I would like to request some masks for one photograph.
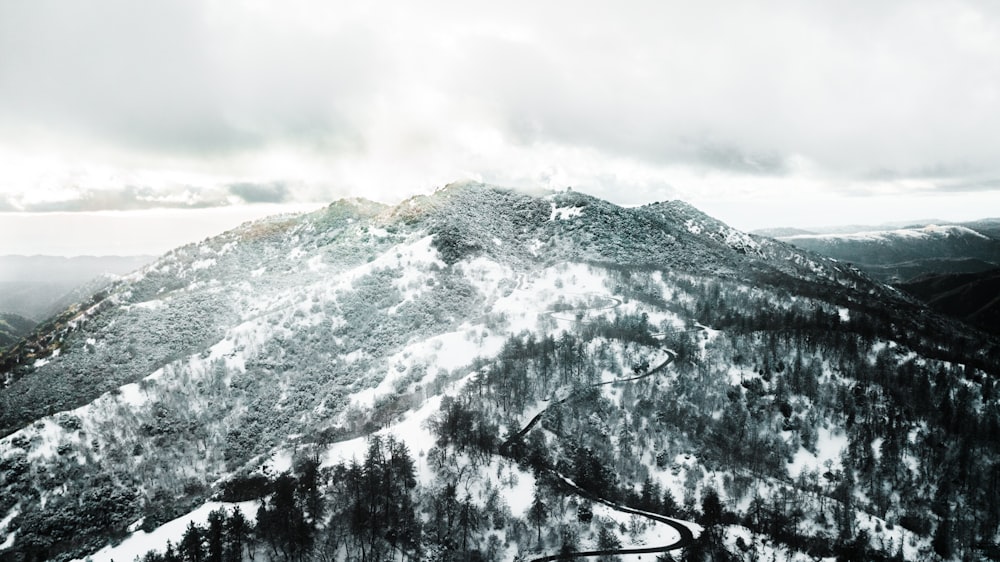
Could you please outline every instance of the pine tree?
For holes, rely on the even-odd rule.
[[[528,515],[529,521],[535,525],[537,530],[537,539],[540,544],[541,541],[541,526],[547,521],[548,515],[548,509],[546,505],[542,500],[538,486],[536,485],[533,498]]]
[[[182,558],[173,544],[168,539],[165,549],[163,557],[163,562],[181,562]]]
[[[295,496],[296,480],[286,472],[275,480],[274,487],[275,491],[270,501],[270,509],[263,504],[258,511],[257,527],[261,539],[271,546],[273,556],[288,560],[295,560],[302,556],[313,543],[313,529],[305,519],[304,513]]]
[[[932,541],[932,545],[936,553],[943,558],[949,558],[953,555],[951,522],[949,517],[945,517],[940,522],[936,530]]]
[[[223,562],[224,538],[226,515],[224,509],[219,509],[211,512],[208,517],[208,528],[205,537],[207,545],[206,556],[206,562]]]
[[[314,454],[299,462],[296,471],[298,475],[298,493],[302,498],[302,502],[310,522],[315,523],[322,520],[324,512],[324,503],[323,496],[319,488],[320,482],[319,470],[320,462],[318,455]]]
[[[203,530],[192,522],[189,522],[189,524],[182,538],[179,548],[179,554],[184,562],[205,562],[205,554],[203,540]]]
[[[715,525],[721,522],[723,513],[723,508],[722,503],[717,491],[713,487],[708,486],[704,494],[702,500],[702,522],[707,526]]]
[[[612,550],[621,548],[621,542],[618,536],[606,526],[602,526],[598,535],[598,549],[603,550]]]
[[[670,489],[664,489],[664,491],[660,509],[660,513],[667,515],[672,515],[677,514],[679,510],[679,506],[677,501],[673,495]]]
[[[244,551],[249,540],[252,529],[249,523],[240,508],[236,507],[226,522],[225,535],[225,539],[224,558],[226,562],[242,562]]]

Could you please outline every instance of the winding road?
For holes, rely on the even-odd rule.
[[[558,479],[577,494],[594,502],[602,504],[618,512],[640,516],[658,523],[666,524],[676,530],[679,536],[677,541],[661,546],[584,551],[548,555],[532,559],[528,562],[547,562],[563,559],[634,554],[658,554],[687,547],[696,539],[690,527],[683,522],[657,514],[635,509],[612,501],[582,489],[571,480],[554,469],[546,468],[544,471]],[[566,403],[578,395],[579,391],[571,393],[566,397],[552,403],[533,417],[522,429],[507,439],[499,448],[500,455],[510,457],[513,445],[522,441],[524,437],[544,416],[552,406]],[[590,384],[586,388],[595,388],[607,385],[628,383],[647,378],[663,370],[676,359],[676,353],[668,350],[669,357],[656,367],[640,375],[627,378]],[[621,300],[614,297],[603,297],[615,301],[610,307],[594,308],[599,311],[615,308],[621,304]],[[548,312],[553,318],[584,323],[579,320],[553,316],[555,312]]]
[[[509,438],[500,446],[500,453],[506,456],[509,452],[511,446],[522,439],[541,419],[546,414],[548,409],[555,405],[563,404],[577,396],[578,392],[572,392],[567,396],[552,403],[533,417],[520,431]],[[601,382],[588,385],[584,388],[595,388],[607,385],[611,385],[631,382],[647,378],[666,368],[675,359],[676,355],[674,352],[667,350],[669,357],[661,364],[643,374],[627,378]]]

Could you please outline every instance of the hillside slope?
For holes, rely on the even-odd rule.
[[[33,329],[37,323],[22,316],[11,313],[0,313],[0,351],[14,344]]]
[[[1000,333],[1000,270],[994,269],[980,273],[973,273],[930,275],[923,276],[906,283],[898,284],[899,288],[923,300],[936,310],[959,318],[973,325],[977,325],[994,333]]]
[[[731,228],[678,201],[627,209],[573,191],[537,196],[476,184],[459,184],[389,207],[361,200],[339,201],[316,213],[259,220],[195,245],[181,247],[54,318],[0,358],[0,559],[123,559],[153,548],[150,560],[168,559],[181,548],[247,558],[251,548],[273,559],[542,559],[561,552],[685,551],[693,559],[757,556],[926,559],[931,553],[989,555],[1000,519],[996,498],[1000,412],[993,386],[1000,353],[996,340],[944,317],[844,264]]]

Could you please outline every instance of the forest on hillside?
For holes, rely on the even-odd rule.
[[[178,535],[149,556],[267,560],[531,560],[586,550],[613,551],[670,546],[654,554],[675,559],[987,559],[997,556],[1000,419],[996,383],[1000,351],[997,340],[939,315],[849,267],[740,233],[685,206],[668,203],[627,210],[574,192],[541,199],[504,191],[460,188],[385,210],[346,202],[302,219],[263,221],[166,255],[147,271],[53,318],[3,358],[4,387],[0,397],[0,523],[13,547],[0,552],[2,560],[70,560],[198,513],[211,501],[223,507],[211,520],[193,520],[185,555]],[[234,524],[240,549],[227,536]]]
[[[146,560],[234,560],[254,554],[270,560],[504,560],[511,551],[520,559],[587,548],[617,549],[651,522],[632,518],[632,528],[601,515],[596,497],[651,512],[700,522],[706,529],[687,549],[661,555],[663,560],[755,560],[769,552],[853,560],[986,559],[996,556],[1000,511],[1000,406],[993,374],[940,359],[927,358],[881,337],[879,321],[853,312],[848,319],[826,305],[805,299],[788,300],[738,284],[631,273],[610,276],[609,289],[642,308],[665,309],[698,321],[682,329],[650,324],[648,315],[616,312],[551,336],[526,332],[510,336],[497,357],[483,358],[459,395],[445,398],[429,424],[437,446],[416,456],[392,437],[371,436],[363,459],[318,469],[317,457],[300,457],[291,473],[229,482],[223,499],[263,498],[255,527],[231,512],[216,514],[204,528],[192,525],[182,542]],[[534,482],[527,510],[515,514],[505,503],[505,487],[529,474]],[[833,436],[847,445],[843,455],[791,473],[797,456],[818,456]],[[656,348],[673,350],[670,366],[645,378],[652,366],[646,360]],[[523,439],[511,440],[547,399],[554,401]],[[427,465],[434,476],[428,484],[415,479],[415,460]],[[669,303],[655,287],[666,285],[675,288]],[[560,477],[567,477],[590,496],[568,487]],[[750,541],[733,534],[740,528],[750,530]],[[959,352],[942,342],[940,356]],[[234,517],[240,539],[228,535]]]

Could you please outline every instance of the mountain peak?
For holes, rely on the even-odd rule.
[[[435,189],[434,194],[441,194],[465,190],[482,189],[486,189],[492,187],[482,182],[468,178],[454,181]]]
[[[239,506],[264,528],[306,506],[296,525],[324,533],[336,528],[338,544],[323,554],[356,557],[353,547],[381,540],[371,559],[410,554],[390,549],[399,535],[354,535],[352,513],[375,513],[357,502],[378,501],[384,519],[407,508],[417,517],[391,529],[448,529],[445,512],[483,513],[469,524],[469,548],[457,551],[454,536],[417,532],[409,549],[450,558],[512,559],[515,553],[554,546],[539,538],[546,525],[566,527],[577,537],[596,536],[598,523],[614,540],[630,516],[660,510],[677,517],[677,499],[727,494],[726,508],[746,522],[753,489],[736,483],[736,475],[759,474],[767,492],[818,514],[829,513],[816,493],[825,470],[833,481],[856,470],[859,493],[852,496],[864,513],[906,513],[900,490],[920,494],[914,513],[927,513],[936,490],[905,479],[888,495],[877,475],[862,473],[893,460],[892,474],[904,474],[919,455],[904,457],[892,435],[871,433],[899,426],[898,443],[915,436],[914,451],[951,447],[942,458],[960,458],[962,438],[941,439],[964,428],[990,427],[996,402],[977,408],[978,387],[940,424],[909,403],[920,387],[929,405],[963,395],[941,377],[960,365],[973,386],[977,370],[999,364],[980,341],[848,267],[779,242],[755,239],[678,200],[629,209],[573,190],[539,196],[476,182],[458,182],[391,207],[360,199],[344,199],[312,214],[264,220],[179,249],[49,321],[0,358],[0,527],[1,559],[72,559],[129,534],[146,549],[181,543],[182,524],[202,525],[213,506]],[[869,464],[842,449],[879,438],[883,460]],[[546,515],[529,504],[554,504],[576,487],[576,513]],[[813,545],[842,534],[824,514],[799,529],[818,529]],[[402,472],[380,482],[359,480],[391,460]],[[988,493],[958,498],[978,513],[987,514]],[[372,498],[355,490],[386,490],[391,479],[394,498]],[[130,560],[143,553],[120,550],[93,558]],[[883,522],[878,540],[899,540],[896,531]],[[469,494],[448,492],[459,474]],[[893,423],[880,423],[879,412],[895,412]],[[885,508],[866,501],[876,496],[893,503]],[[929,463],[913,474],[936,474]],[[944,471],[948,487],[958,472]]]

